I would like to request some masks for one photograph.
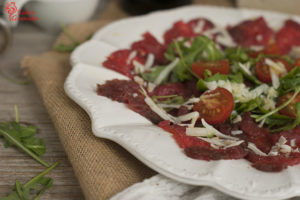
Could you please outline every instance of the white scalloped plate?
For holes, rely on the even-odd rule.
[[[156,12],[148,15],[120,20],[103,28],[96,33],[91,40],[79,46],[71,55],[71,62],[74,66],[65,83],[65,92],[88,113],[91,119],[93,132],[96,136],[112,140],[124,147],[141,161],[158,172],[173,179],[187,184],[211,186],[233,196],[245,199],[261,199],[270,200],[287,198],[300,195],[300,165],[291,167],[279,173],[267,173],[259,171],[251,167],[249,162],[245,160],[224,160],[208,162],[189,158],[181,151],[170,134],[151,124],[147,119],[128,109],[122,104],[96,94],[96,83],[103,83],[107,80],[118,78],[123,80],[128,78],[113,71],[104,68],[100,65],[110,53],[117,49],[129,47],[132,42],[140,39],[144,31],[151,31],[160,41],[165,30],[171,26],[174,21],[181,19],[186,20],[196,17],[205,17],[220,25],[234,24],[242,20],[263,15],[273,28],[279,28],[285,18],[292,18],[300,22],[300,18],[271,12],[240,9],[241,10],[216,7],[200,6],[191,6],[160,12]]]

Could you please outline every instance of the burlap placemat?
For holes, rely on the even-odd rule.
[[[58,133],[59,137],[71,163],[81,186],[86,199],[91,200],[107,199],[113,195],[131,185],[155,174],[152,170],[145,166],[120,146],[108,140],[96,138],[92,133],[90,120],[88,116],[78,105],[68,98],[63,89],[64,82],[71,69],[69,59],[70,53],[61,53],[50,51],[38,57],[25,57],[22,62],[21,65],[32,80],[39,92]],[[117,2],[111,2],[98,21],[72,25],[68,27],[69,32],[80,41],[84,41],[87,37],[106,24],[114,20],[127,16],[118,6]],[[213,2],[217,5],[232,5],[232,1],[222,0],[209,1],[197,1],[202,3]],[[62,43],[67,44],[71,42],[63,33],[56,42],[56,44]]]

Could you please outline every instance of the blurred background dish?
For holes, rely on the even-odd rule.
[[[18,0],[7,0],[4,2],[3,9],[4,17],[7,21],[12,27],[16,27],[20,20],[14,20],[15,17],[18,17],[18,11],[23,10],[25,14],[29,14],[28,18],[35,17],[35,20],[25,20],[28,21],[33,21],[41,27],[46,30],[52,32],[56,32],[60,30],[61,24],[69,25],[68,24],[83,22],[86,21],[92,17],[98,6],[101,0],[89,0],[87,1],[77,0]],[[6,7],[11,4],[10,10],[17,9],[17,12],[10,14]]]

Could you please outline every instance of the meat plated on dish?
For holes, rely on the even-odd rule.
[[[300,44],[300,24],[292,20],[286,20],[283,26],[277,31],[272,30],[263,18],[259,18],[244,21],[234,26],[222,27],[215,25],[207,19],[199,18],[188,21],[177,21],[163,34],[164,42],[160,42],[149,32],[143,33],[143,39],[133,43],[130,48],[118,50],[109,55],[103,63],[104,67],[114,70],[127,76],[130,80],[111,80],[102,85],[98,85],[97,93],[116,101],[124,103],[132,110],[140,114],[172,135],[185,154],[191,158],[205,160],[236,159],[246,159],[251,162],[253,167],[263,171],[280,171],[290,166],[300,163],[300,93],[300,60],[295,57],[297,49]]]

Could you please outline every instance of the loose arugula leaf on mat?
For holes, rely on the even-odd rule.
[[[16,121],[0,123],[0,138],[3,138],[5,142],[4,145],[7,148],[11,146],[15,146],[22,150],[41,164],[47,167],[49,166],[48,163],[43,160],[38,156],[40,156],[45,153],[46,149],[45,144],[43,139],[36,138],[35,135],[37,133],[37,129],[35,126],[31,125],[23,124],[19,123],[19,119],[17,109],[15,106],[16,114]]]
[[[1,76],[7,80],[15,84],[22,85],[27,85],[31,82],[30,81],[26,80],[16,80],[15,78],[11,77],[6,74],[0,69],[0,76]]]
[[[54,52],[55,51],[62,52],[71,52],[81,44],[81,42],[80,42],[71,35],[64,25],[62,25],[62,30],[63,32],[69,39],[73,41],[73,44],[68,45],[61,43],[53,47]],[[91,39],[92,35],[92,34],[89,36],[88,36],[87,40]]]
[[[8,196],[0,198],[0,200],[30,200],[32,199],[37,200],[47,189],[51,188],[53,184],[53,180],[51,178],[43,177],[46,175],[55,168],[58,164],[59,163],[55,163],[43,172],[36,176],[26,183],[22,185],[17,179],[13,190]]]

